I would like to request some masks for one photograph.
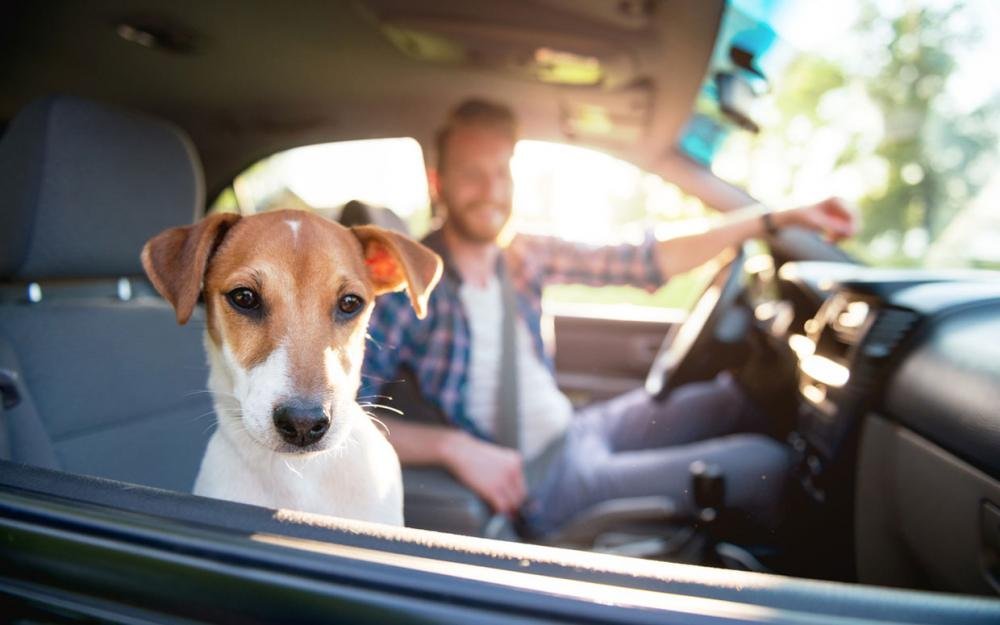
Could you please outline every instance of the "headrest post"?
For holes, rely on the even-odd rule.
[[[27,300],[31,303],[39,303],[42,301],[43,295],[41,287],[37,282],[28,283],[27,290]]]
[[[117,295],[119,300],[124,301],[128,301],[132,299],[132,286],[130,280],[125,277],[120,277],[117,282]]]

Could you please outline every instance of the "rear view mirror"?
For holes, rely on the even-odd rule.
[[[723,69],[715,74],[714,79],[717,96],[721,112],[738,126],[752,133],[758,133],[761,129],[755,118],[758,100],[769,91],[768,78],[764,70],[768,59],[773,59],[775,49],[778,42],[777,33],[768,25],[759,21],[751,27],[736,33],[730,41],[728,48],[728,59],[731,64],[731,69]]]
[[[740,74],[733,72],[720,72],[715,75],[716,91],[721,112],[740,127],[755,134],[760,131],[760,127],[753,117],[758,96],[749,80]]]

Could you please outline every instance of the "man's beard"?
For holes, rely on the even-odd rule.
[[[478,203],[453,212],[449,206],[447,210],[447,222],[452,231],[460,237],[472,243],[494,243],[510,220],[511,212],[510,207],[503,207],[490,203]],[[490,210],[492,214],[487,216],[471,214],[486,210]]]

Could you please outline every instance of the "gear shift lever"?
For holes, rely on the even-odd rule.
[[[697,524],[703,528],[701,545],[702,553],[702,564],[761,572],[769,572],[768,568],[751,552],[744,548],[730,543],[719,542],[717,530],[721,514],[725,513],[725,479],[722,469],[719,465],[709,464],[702,461],[696,461],[690,464],[691,488],[695,504],[698,509]]]
[[[725,479],[720,466],[699,461],[694,461],[689,467],[691,479],[691,489],[695,504],[698,510],[697,516],[698,524],[703,528],[702,559],[703,564],[713,565],[717,562],[718,556],[716,552],[717,540],[713,531],[724,505],[725,493]]]
[[[694,461],[689,467],[692,483],[692,491],[695,503],[699,510],[698,515],[700,520],[707,525],[712,524],[717,518],[724,504],[725,492],[725,479],[720,466],[713,464],[708,464],[702,461]]]

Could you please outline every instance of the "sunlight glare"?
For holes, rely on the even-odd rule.
[[[514,212],[518,231],[554,232],[569,240],[594,243],[607,242],[609,232],[622,238],[624,231],[614,232],[614,208],[632,200],[645,182],[641,171],[631,164],[598,151],[561,144],[525,140],[518,142],[511,165],[515,181]]]
[[[310,205],[317,208],[338,207],[352,199],[390,208],[404,218],[427,207],[429,197],[422,152],[419,143],[411,138],[380,139],[338,142],[294,149],[279,155],[280,161],[277,166],[290,189]]]

